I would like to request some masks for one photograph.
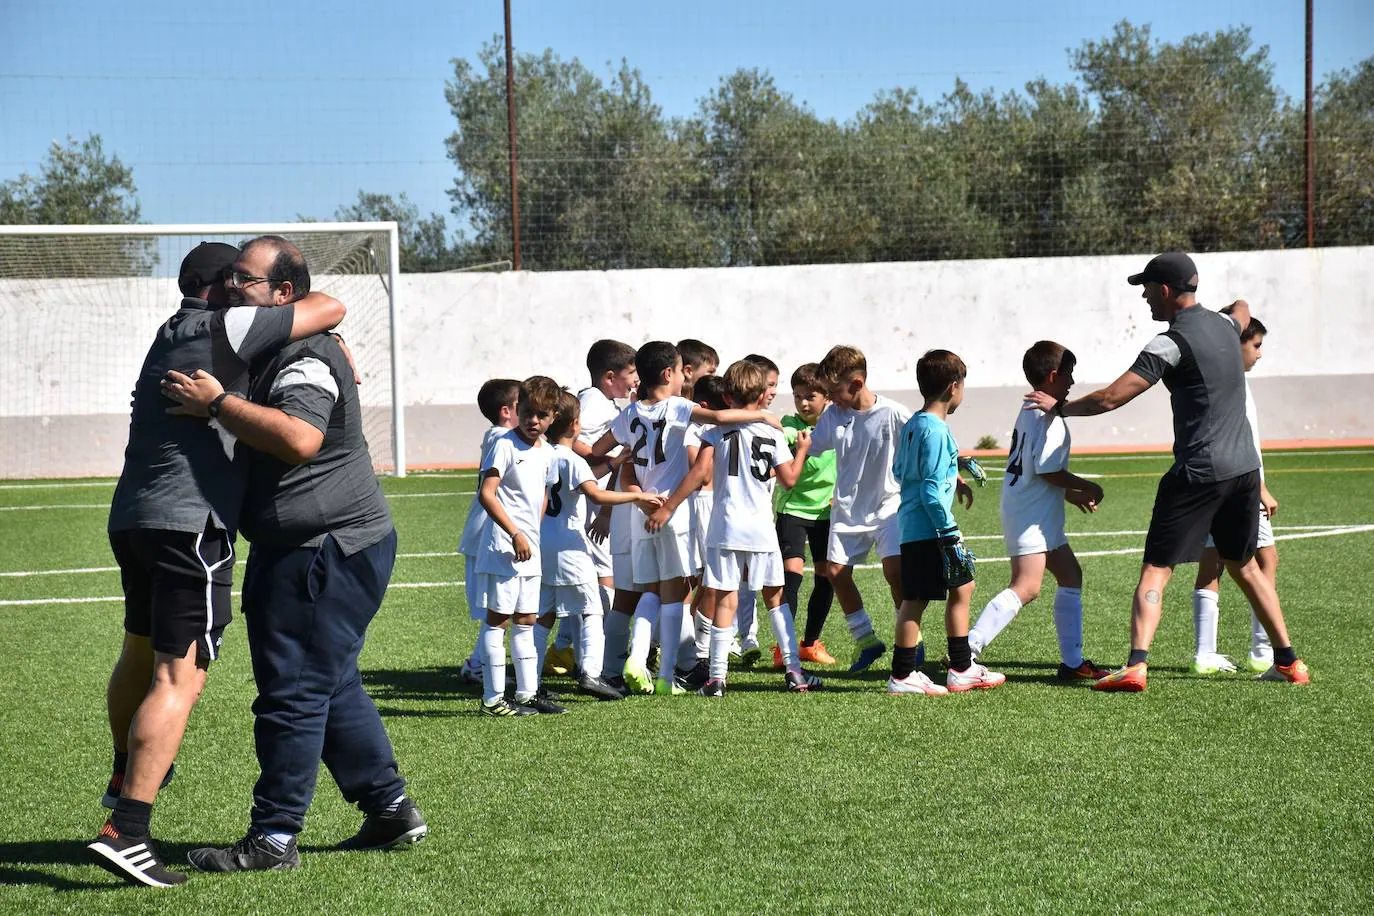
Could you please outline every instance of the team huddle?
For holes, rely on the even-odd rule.
[[[634,694],[725,696],[730,663],[754,664],[761,658],[755,605],[761,596],[777,643],[772,656],[787,691],[805,693],[822,688],[822,679],[801,666],[837,664],[819,637],[835,597],[854,645],[848,672],[861,672],[886,655],[853,574],[876,551],[889,592],[896,618],[888,693],[934,695],[998,687],[1007,679],[977,659],[1040,589],[1046,569],[1054,576],[1053,618],[1060,650],[1059,679],[1105,690],[1144,690],[1143,657],[1112,674],[1083,655],[1082,572],[1064,531],[1066,503],[1092,513],[1105,498],[1101,486],[1068,470],[1071,439],[1063,415],[1077,358],[1058,342],[1038,341],[1023,356],[1024,375],[1033,390],[1018,413],[1002,485],[1000,521],[1013,575],[970,625],[975,563],[954,514],[955,501],[972,506],[973,492],[960,470],[982,483],[986,476],[973,458],[962,458],[946,420],[963,401],[966,365],[950,350],[930,350],[916,364],[922,407],[916,412],[868,388],[865,354],[850,346],[834,346],[819,363],[802,364],[790,376],[797,412],[780,420],[769,412],[781,373],[774,361],[754,353],[724,368],[712,347],[692,339],[640,346],[600,339],[587,352],[590,385],[574,396],[549,377],[489,380],[478,393],[479,408],[492,425],[482,439],[478,487],[458,546],[466,561],[467,604],[481,628],[461,677],[482,687],[482,713],[504,717],[567,712],[540,680],[546,673],[571,674],[579,691],[608,701]],[[1204,674],[1236,670],[1216,649],[1217,583],[1223,563],[1210,537],[1200,557],[1201,536],[1217,523],[1193,511],[1194,555],[1168,563],[1202,560],[1195,600],[1198,645],[1193,669]],[[1306,682],[1306,669],[1287,646],[1278,664],[1256,602],[1249,666],[1265,678]],[[1271,588],[1276,559],[1268,517],[1278,506],[1261,481],[1255,543],[1223,556],[1244,566],[1256,551]],[[924,672],[923,611],[932,602],[945,602],[946,670],[941,684]],[[1257,361],[1266,329],[1253,318],[1243,330],[1241,336],[1245,372]],[[801,639],[795,623],[809,545],[815,574]],[[1258,454],[1257,424],[1246,384],[1247,421]],[[506,690],[506,630],[516,685]]]

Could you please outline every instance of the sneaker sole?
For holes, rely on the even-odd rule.
[[[125,862],[117,856],[103,843],[95,842],[87,845],[89,856],[95,864],[112,874],[132,884],[143,886],[161,888],[171,888],[179,885],[158,881],[137,870],[129,868]]]
[[[428,825],[421,825],[385,843],[368,846],[341,846],[340,848],[346,851],[379,851],[400,848],[418,843],[426,837],[428,832]]]
[[[1094,685],[1092,689],[1102,692],[1114,692],[1137,693],[1145,692],[1146,688],[1146,684],[1126,683],[1121,684],[1114,684],[1107,686]]]
[[[946,685],[946,689],[952,693],[965,692],[976,690],[989,690],[1004,685],[1005,681],[997,683],[982,683],[963,685]]]

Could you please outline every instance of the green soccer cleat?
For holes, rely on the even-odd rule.
[[[657,679],[654,683],[653,693],[657,696],[679,696],[686,695],[688,691],[683,687],[677,683],[676,678],[671,681],[661,679]]]
[[[1197,675],[1208,676],[1224,673],[1235,673],[1237,669],[1234,663],[1226,656],[1216,653],[1205,653],[1195,657],[1191,667],[1192,672]]]
[[[624,673],[625,682],[631,693],[650,694],[654,693],[653,681],[648,670],[643,664],[631,659],[626,662]]]
[[[853,661],[848,670],[851,674],[865,670],[885,654],[887,646],[875,635],[871,633],[857,641],[856,650]]]

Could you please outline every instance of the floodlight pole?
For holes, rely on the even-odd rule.
[[[518,162],[516,116],[511,19],[511,0],[504,0],[506,68],[506,89],[508,117],[509,171],[511,191],[511,223],[513,254],[512,261],[514,271],[521,270],[520,224],[518,184]]]
[[[1306,241],[1309,248],[1314,246],[1315,223],[1314,216],[1314,139],[1313,116],[1313,0],[1306,0],[1305,97],[1305,195]]]

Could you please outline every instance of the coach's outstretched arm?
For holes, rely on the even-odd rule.
[[[1057,411],[1064,416],[1092,416],[1112,411],[1124,405],[1151,387],[1151,383],[1133,371],[1129,370],[1108,386],[1077,399],[1060,401],[1044,391],[1033,391],[1023,396],[1027,402],[1026,409],[1039,409],[1048,413]]]

